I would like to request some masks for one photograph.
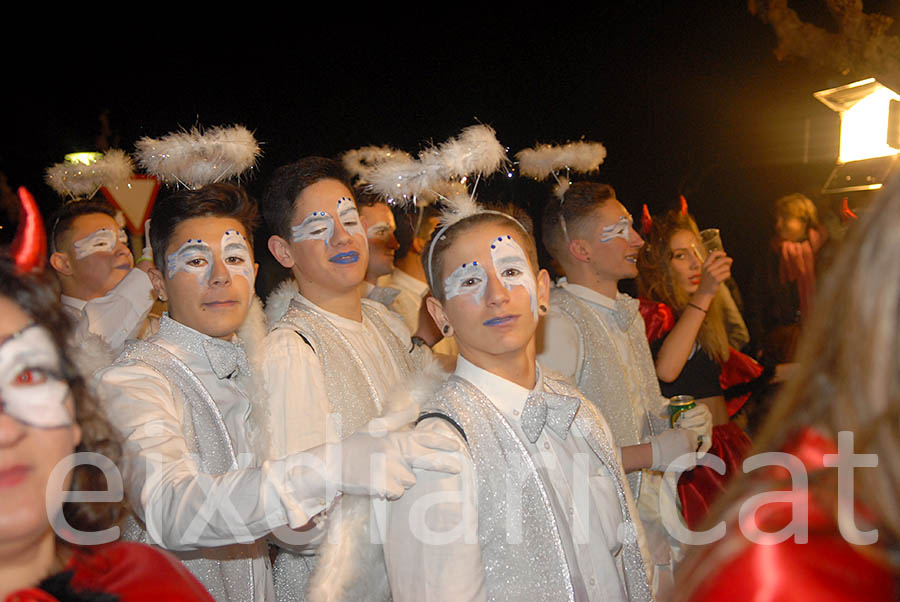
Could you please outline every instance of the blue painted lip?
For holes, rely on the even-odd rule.
[[[495,326],[507,323],[511,321],[517,317],[513,315],[509,315],[490,319],[482,323],[485,326]]]
[[[340,253],[330,258],[329,261],[334,263],[345,264],[349,264],[357,262],[359,258],[359,252],[346,252],[344,253]]]

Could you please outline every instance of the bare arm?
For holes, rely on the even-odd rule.
[[[721,252],[713,252],[707,258],[702,267],[700,284],[658,352],[655,364],[658,378],[665,382],[671,382],[677,379],[689,358],[701,326],[720,283],[729,278],[732,259]]]

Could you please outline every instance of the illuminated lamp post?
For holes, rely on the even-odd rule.
[[[836,165],[823,188],[824,193],[846,193],[877,190],[897,166],[900,153],[900,94],[871,78],[842,86],[813,93],[814,97],[833,110],[840,114],[841,121],[839,154]]]

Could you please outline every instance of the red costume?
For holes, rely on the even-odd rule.
[[[695,529],[705,517],[714,501],[723,490],[732,476],[742,471],[742,463],[751,446],[751,442],[744,432],[733,422],[728,424],[713,426],[712,445],[708,452],[722,459],[726,467],[725,473],[721,474],[708,467],[700,466],[681,475],[678,484],[678,493],[684,518],[689,528]],[[753,380],[762,374],[764,368],[749,357],[732,348],[729,360],[722,365],[719,381],[723,390]],[[648,339],[651,344],[665,336],[674,326],[676,321],[674,313],[666,304],[641,299],[640,310],[645,322]],[[734,415],[743,405],[751,394],[747,393],[727,401],[729,416]]]
[[[809,507],[807,521],[809,532],[808,544],[797,544],[793,537],[774,545],[753,543],[745,539],[735,522],[729,523],[726,538],[704,549],[703,565],[719,565],[704,579],[690,598],[691,602],[710,602],[724,600],[731,602],[829,602],[897,600],[900,593],[896,579],[887,564],[883,549],[876,545],[854,547],[841,537],[831,507],[837,490],[799,491],[798,495],[808,495]],[[832,441],[807,428],[787,450],[802,460],[808,472],[823,468],[823,453],[837,453]],[[755,514],[755,524],[761,531],[776,532],[791,523],[793,510],[791,503],[778,502],[762,505]]]
[[[88,547],[76,547],[66,567],[62,572],[43,581],[41,586],[17,591],[7,597],[5,602],[56,602],[68,600],[110,600],[109,595],[122,602],[183,602],[191,601],[212,602],[212,598],[201,585],[178,560],[168,554],[150,546],[128,542],[116,542],[108,544]],[[58,597],[46,590],[57,592],[62,588],[71,590]],[[67,579],[67,572],[72,576]]]

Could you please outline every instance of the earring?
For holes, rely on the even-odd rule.
[[[447,335],[448,334],[450,330],[450,326],[445,324],[442,329],[442,333],[445,335]]]
[[[542,312],[546,313],[548,310],[547,306],[542,304],[538,306],[541,311]]]

